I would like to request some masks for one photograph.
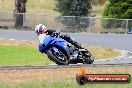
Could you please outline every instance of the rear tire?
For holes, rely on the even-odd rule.
[[[47,52],[47,55],[49,59],[59,65],[68,65],[69,63],[68,57],[64,51],[58,48],[57,49],[63,54],[64,58],[65,61],[60,60],[57,56],[57,55],[54,54],[54,50],[53,52],[50,48]]]
[[[94,61],[94,57],[92,55],[88,50],[84,55],[83,57],[84,61],[84,63],[88,64],[92,64]]]

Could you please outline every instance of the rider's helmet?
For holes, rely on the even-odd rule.
[[[35,33],[36,31],[37,35],[44,34],[46,30],[46,29],[45,25],[41,24],[38,24],[35,29]]]

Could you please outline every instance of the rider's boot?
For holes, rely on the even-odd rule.
[[[83,63],[83,60],[81,59],[70,59],[70,62],[68,63],[72,64]]]
[[[78,58],[79,57],[75,58],[74,57],[70,58],[70,59],[69,63],[72,64],[83,63],[83,60]]]
[[[77,64],[77,60],[75,59],[70,59],[69,62],[71,64]]]

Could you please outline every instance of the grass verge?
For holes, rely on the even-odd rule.
[[[28,41],[16,40],[0,39],[0,64],[1,66],[6,65],[6,66],[13,65],[37,65],[52,64],[53,62],[48,59],[47,56],[48,55],[42,54],[40,53],[37,48],[38,42],[36,41]],[[112,49],[101,47],[85,46],[84,47],[86,48],[91,52],[96,59],[105,59],[115,57],[120,55],[120,52],[116,51]]]
[[[27,46],[10,46],[0,45],[0,65],[38,65],[47,64],[51,63],[47,57],[45,56],[47,55],[44,55],[38,52],[39,51],[35,48]]]
[[[78,70],[78,68],[57,68],[55,69],[45,69],[27,70],[0,70],[0,88],[130,88],[132,87],[132,83],[126,84],[86,84],[82,86],[78,85],[76,82],[76,81],[75,77]],[[132,66],[128,66],[120,67],[122,66],[108,67],[94,67],[90,66],[85,68],[88,74],[128,74],[132,75],[132,69],[131,71]]]

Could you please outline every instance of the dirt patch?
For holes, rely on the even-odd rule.
[[[37,46],[39,42],[38,41],[34,41],[22,40],[8,39],[0,39],[0,45],[17,45],[15,46],[19,45],[24,46],[29,46],[36,47]]]
[[[22,82],[30,80],[41,80],[39,79],[47,80],[51,80],[55,78],[62,77],[63,77],[69,74],[70,70],[66,69],[44,69],[42,70],[1,70],[0,73],[0,80],[6,82]]]

